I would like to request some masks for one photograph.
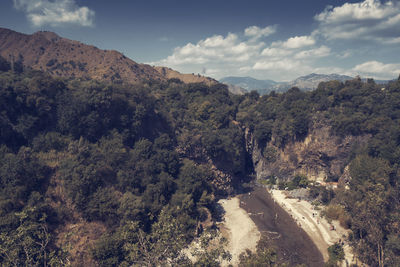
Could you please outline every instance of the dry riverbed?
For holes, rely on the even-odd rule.
[[[310,237],[321,252],[325,261],[329,259],[327,248],[337,242],[344,241],[348,233],[337,221],[332,221],[330,224],[326,219],[321,217],[319,211],[315,210],[309,202],[302,200],[288,198],[285,191],[279,190],[271,190],[270,192],[273,198],[281,207],[285,209],[296,222]],[[345,259],[342,264],[347,267],[351,264],[356,263],[356,261],[350,247],[347,243],[344,243]]]
[[[255,187],[253,191],[240,196],[241,201],[240,205],[250,216],[263,236],[267,239],[268,246],[275,248],[280,262],[289,264],[289,266],[294,266],[298,264],[305,264],[306,266],[317,267],[323,266],[324,262],[323,256],[315,244],[303,229],[299,227],[286,211],[277,204],[265,188],[259,187]]]
[[[244,252],[248,249],[255,252],[257,243],[260,239],[261,235],[257,228],[257,227],[250,217],[244,209],[240,208],[240,201],[238,197],[233,197],[235,198],[221,200],[218,202],[223,208],[225,212],[224,216],[224,220],[221,226],[221,230],[223,234],[227,238],[229,243],[227,248],[232,255],[232,259],[230,262],[233,266],[237,266],[239,262],[239,255]],[[228,265],[227,261],[224,265]]]
[[[224,210],[223,221],[218,225],[223,236],[227,238],[228,242],[226,249],[231,253],[233,259],[229,262],[223,262],[223,266],[230,264],[237,266],[239,262],[239,255],[248,249],[254,252],[262,235],[267,237],[269,245],[276,249],[279,260],[290,265],[303,264],[310,266],[322,266],[328,259],[327,247],[335,243],[344,240],[348,232],[335,221],[330,223],[320,216],[320,212],[314,209],[308,201],[287,198],[285,191],[277,190],[268,191],[261,187],[255,187],[253,191],[230,199],[223,199],[218,202]],[[356,261],[348,244],[344,243],[344,248],[346,257],[341,266],[348,266]]]

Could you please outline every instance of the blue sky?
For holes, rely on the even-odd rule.
[[[269,1],[263,0],[204,0],[200,1],[184,0],[143,1],[137,0],[2,0],[0,6],[0,26],[29,34],[39,30],[48,30],[56,32],[61,36],[94,45],[100,48],[118,50],[137,62],[167,66],[185,73],[198,73],[217,78],[228,76],[250,76],[261,79],[271,79],[279,81],[286,81],[311,73],[336,73],[381,79],[397,78],[400,73],[400,0],[373,0],[353,1],[329,0],[308,0],[304,1],[292,0]]]

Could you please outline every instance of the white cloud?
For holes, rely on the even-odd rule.
[[[302,51],[298,53],[294,56],[297,59],[303,59],[318,58],[325,57],[330,55],[331,50],[329,47],[322,45],[324,46],[322,46],[318,48],[307,50]]]
[[[57,0],[53,1],[45,0],[13,0],[14,6],[17,10],[21,10],[25,12],[28,18],[34,26],[50,25],[55,26],[63,25],[68,24],[74,24],[84,26],[93,26],[93,22],[95,14],[95,12],[87,7],[86,6],[80,7],[75,3],[75,0]]]
[[[355,74],[358,74],[362,76],[368,76],[380,79],[392,79],[400,74],[400,64],[387,64],[377,61],[369,61],[355,66],[352,70]]]
[[[238,39],[238,36],[235,34],[229,33],[226,38],[220,35],[216,35],[212,37],[204,39],[199,42],[199,47],[211,48],[226,47],[230,47],[234,45]]]
[[[379,0],[365,0],[364,2],[358,3],[346,3],[341,6],[333,8],[332,6],[327,7],[323,12],[315,16],[315,19],[319,21],[330,22],[342,22],[356,20],[376,19],[380,19],[384,18],[393,14],[393,3],[390,1],[383,5],[381,3]]]
[[[388,1],[382,4],[380,0],[366,0],[359,3],[346,3],[341,6],[335,7],[329,6],[322,12],[313,18],[320,23],[315,33],[321,34],[326,38],[330,40],[337,39],[354,39],[373,40],[385,43],[396,43],[400,42],[399,38],[400,34],[400,5],[399,1]]]
[[[337,55],[338,58],[343,59],[350,57],[352,54],[353,53],[349,50],[345,50],[347,51],[343,51]]]
[[[278,46],[291,49],[295,49],[313,45],[317,42],[315,40],[312,36],[296,36],[290,38],[284,42],[275,42],[271,45],[276,46]]]
[[[151,64],[168,66],[187,73],[202,73],[202,69],[207,69],[206,74],[218,78],[225,76],[251,76],[262,79],[286,80],[293,79],[312,72],[328,74],[333,73],[346,74],[350,76],[360,75],[364,77],[373,77],[377,79],[388,79],[399,76],[400,70],[400,64],[387,64],[378,61],[391,53],[394,62],[396,62],[398,48],[394,44],[400,44],[400,0],[359,0],[359,3],[345,3],[335,7],[330,5],[323,11],[315,16],[316,26],[313,32],[284,39],[275,39],[270,42],[263,38],[276,33],[277,26],[260,27],[256,26],[247,27],[242,33],[230,33],[226,35],[216,35],[206,38],[195,43],[188,43],[180,47],[175,48],[172,54],[166,58]],[[350,58],[354,65],[349,67]],[[375,43],[379,42],[379,49]],[[370,61],[364,62],[367,57]],[[345,43],[345,39],[350,41]]]
[[[150,64],[171,66],[172,67],[179,67],[179,65],[188,64],[204,64],[211,63],[209,64],[221,63],[228,64],[232,63],[236,64],[250,60],[253,57],[258,54],[261,47],[265,45],[263,42],[254,43],[247,40],[240,40],[237,34],[230,33],[225,37],[221,35],[217,35],[201,40],[195,44],[189,43],[181,47],[175,48],[173,54],[158,62],[154,62]]]
[[[396,13],[393,9],[393,3],[390,1],[383,5],[381,3],[379,0],[365,0],[364,2],[358,3],[346,3],[341,6],[333,8],[332,6],[327,7],[323,12],[315,16],[315,20],[326,22],[342,22],[356,20],[377,19],[381,19]]]
[[[314,68],[308,63],[297,60],[290,58],[282,58],[278,60],[261,60],[255,63],[252,67],[252,73],[261,73],[265,74],[264,79],[272,79],[278,81],[288,81],[303,75],[305,75],[313,72]]]
[[[322,74],[339,74],[351,76],[353,75],[353,73],[349,73],[348,70],[338,67],[334,67],[331,66],[327,67],[318,67],[313,69],[314,74],[315,73]]]
[[[214,78],[218,78],[235,75],[240,76],[253,76],[266,79],[287,80],[297,76],[307,74],[313,69],[312,66],[316,59],[330,55],[331,49],[323,45],[316,47],[316,40],[311,36],[295,36],[283,41],[278,41],[268,44],[263,42],[261,38],[269,35],[275,32],[277,26],[270,26],[263,28],[252,26],[245,29],[243,34],[229,33],[225,36],[221,35],[216,35],[206,38],[195,43],[188,43],[180,47],[176,47],[171,55],[157,62],[152,62],[149,64],[156,65],[167,66],[185,73],[204,73],[203,69],[207,69],[206,75],[213,75]]]
[[[290,59],[284,58],[283,59],[276,61],[270,61],[268,60],[256,62],[253,67],[254,70],[278,70],[289,71],[297,69],[301,67],[302,65],[300,61],[295,61]]]
[[[387,44],[400,44],[400,37],[396,37],[398,38],[392,38],[389,40],[385,40],[383,41]]]
[[[262,57],[263,56],[274,58],[284,57],[292,54],[293,52],[293,50],[286,49],[273,47],[266,47],[261,53]]]
[[[268,26],[264,28],[261,28],[257,26],[251,26],[245,29],[244,34],[245,36],[253,38],[255,40],[256,40],[262,37],[266,37],[276,32],[276,25],[272,26]]]

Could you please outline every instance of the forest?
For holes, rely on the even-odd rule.
[[[358,78],[343,83],[335,81],[321,83],[316,90],[306,93],[294,87],[285,93],[272,93],[261,97],[255,91],[241,96],[230,94],[225,85],[184,84],[179,79],[171,79],[167,82],[145,81],[139,84],[107,84],[92,80],[54,78],[42,72],[17,68],[12,71],[8,62],[0,57],[0,265],[5,266],[62,266],[87,262],[101,266],[158,266],[162,265],[197,266],[218,266],[223,259],[229,259],[229,253],[219,246],[197,252],[196,261],[192,262],[182,251],[195,238],[200,236],[205,248],[216,234],[211,225],[202,235],[198,225],[209,219],[218,216],[215,205],[219,197],[235,193],[243,183],[254,177],[251,158],[246,149],[245,130],[250,130],[261,145],[272,141],[279,147],[304,138],[316,117],[331,126],[332,134],[342,137],[364,135],[370,137],[367,145],[354,148],[348,160],[351,175],[350,190],[340,189],[332,192],[326,204],[339,207],[338,217],[351,232],[350,239],[359,259],[372,266],[400,266],[400,79],[389,83],[383,88],[371,79],[364,83]],[[256,255],[241,256],[242,265],[282,266],[276,261],[273,250],[259,246]],[[210,163],[232,179],[223,184]],[[86,248],[86,254],[80,255],[76,249],[78,242]],[[66,235],[73,226],[79,228],[74,237]],[[76,240],[78,235],[86,236],[87,241]]]

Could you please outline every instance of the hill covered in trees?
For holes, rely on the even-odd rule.
[[[384,90],[371,79],[366,82],[356,79],[345,82],[334,81],[321,83],[316,90],[305,93],[294,87],[285,93],[271,93],[261,97],[255,92],[239,96],[230,94],[225,85],[186,84],[177,79],[143,81],[134,85],[87,80],[54,78],[43,72],[33,70],[11,69],[11,64],[1,57],[0,62],[0,224],[0,261],[2,265],[81,265],[88,264],[104,266],[157,265],[171,264],[176,265],[216,266],[228,254],[220,250],[205,250],[198,253],[197,262],[193,263],[181,252],[201,231],[202,225],[209,232],[207,222],[218,216],[215,203],[218,197],[231,194],[254,176],[254,164],[248,138],[252,135],[266,160],[274,161],[279,150],[306,139],[317,123],[322,124],[330,129],[329,135],[340,140],[361,135],[367,141],[358,143],[350,148],[341,173],[350,172],[340,188],[327,192],[316,187],[313,193],[324,195],[323,200],[338,209],[341,222],[353,232],[349,237],[360,259],[372,266],[398,266],[400,262],[400,189],[399,185],[400,121],[400,79],[387,84]],[[259,263],[274,265],[273,252],[262,248],[254,259]],[[293,180],[296,173],[288,173],[283,177],[276,173],[277,178],[285,182]],[[250,264],[252,259],[243,257],[243,264]],[[332,180],[342,179],[340,175],[327,177]],[[323,157],[325,164],[330,164],[332,159]]]
[[[178,80],[161,83],[156,82],[134,86],[106,85],[96,81],[59,80],[37,71],[17,73],[9,70],[11,65],[2,58],[0,75],[1,127],[1,175],[1,208],[0,259],[3,265],[29,265],[44,264],[63,265],[68,261],[76,265],[96,262],[102,266],[144,264],[150,261],[154,264],[164,264],[169,261],[188,260],[177,256],[185,245],[192,240],[199,222],[207,219],[213,211],[216,192],[227,193],[226,188],[218,184],[216,167],[206,168],[210,163],[201,161],[224,158],[221,164],[226,164],[225,170],[231,174],[247,174],[240,128],[232,123],[234,104],[226,88],[220,86],[208,87],[202,84],[185,85]],[[215,257],[202,254],[198,261],[216,261]],[[233,139],[237,145],[230,145]],[[232,187],[227,181],[225,187]]]
[[[260,147],[264,160],[273,166],[275,161],[288,165],[289,172],[283,173],[271,173],[269,177],[258,178],[279,179],[283,187],[291,187],[294,181],[299,185],[299,174],[308,169],[331,169],[338,156],[343,162],[338,164],[336,170],[324,177],[325,181],[339,181],[339,189],[326,191],[323,187],[312,187],[313,197],[320,200],[336,210],[333,217],[340,220],[342,225],[352,230],[349,238],[357,255],[364,262],[372,266],[397,266],[400,262],[398,247],[400,243],[399,212],[400,198],[399,175],[400,130],[399,123],[400,79],[389,83],[383,87],[370,79],[365,82],[358,78],[344,82],[334,81],[320,83],[316,90],[304,93],[295,87],[282,94],[271,93],[260,98],[255,94],[246,96],[240,103],[235,118],[253,132],[254,138]],[[335,140],[337,148],[346,148],[348,152],[331,155],[318,150],[331,140]],[[294,144],[298,144],[297,148],[302,149],[309,144],[320,145],[311,147],[312,154],[301,155],[286,153]],[[310,132],[324,127],[323,135],[316,135]],[[358,139],[362,142],[350,142]]]

